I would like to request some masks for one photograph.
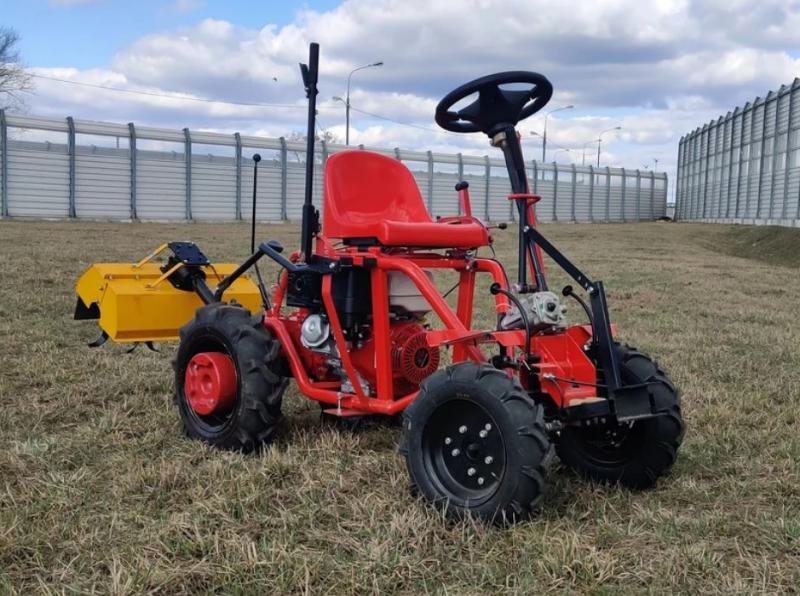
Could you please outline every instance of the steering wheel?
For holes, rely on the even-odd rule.
[[[552,96],[553,88],[548,79],[541,74],[525,71],[508,71],[478,78],[461,86],[447,94],[437,105],[435,119],[438,125],[451,132],[464,133],[483,132],[491,136],[508,126],[512,126],[535,113],[545,106]],[[458,102],[475,93],[479,93],[476,101],[457,111],[450,110]],[[504,90],[499,87],[505,84],[530,84],[529,90]]]

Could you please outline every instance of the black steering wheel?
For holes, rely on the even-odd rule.
[[[514,126],[520,121],[532,115],[545,106],[552,96],[553,88],[548,79],[541,74],[525,71],[509,71],[481,77],[463,85],[447,94],[437,105],[435,116],[436,123],[446,130],[459,133],[471,133],[480,131],[492,136],[509,126]],[[479,93],[476,101],[457,111],[450,110],[458,102],[475,93]],[[504,90],[499,87],[505,84],[528,84],[532,86],[527,90]]]

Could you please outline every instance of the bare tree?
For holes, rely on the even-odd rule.
[[[17,46],[21,36],[13,29],[8,27],[0,27],[0,108],[15,107],[19,108],[24,104],[22,93],[32,88],[31,77],[26,71],[21,63]]]

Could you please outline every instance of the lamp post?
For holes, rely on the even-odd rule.
[[[542,152],[542,162],[544,163],[546,159],[547,130],[547,120],[549,116],[555,112],[574,108],[572,104],[565,106],[561,107],[551,110],[545,114],[543,135],[542,136],[543,141]]]
[[[349,145],[350,114],[350,92],[351,78],[354,73],[367,68],[383,66],[383,61],[377,61],[379,62],[372,63],[357,67],[350,72],[347,78],[347,82],[346,95],[345,100],[338,96],[334,96],[332,99],[336,101],[340,101],[344,103],[346,108],[346,145]]]
[[[556,157],[560,151],[561,153],[562,151],[568,153],[572,151],[568,148],[561,148],[563,149],[558,149],[554,152],[553,156],[554,162],[556,159]]]
[[[582,161],[581,165],[585,167],[586,152],[586,148],[591,144],[597,142],[597,139],[593,139],[584,143],[582,146]]]
[[[597,158],[597,167],[600,168],[600,162],[601,148],[602,136],[604,133],[616,130],[621,130],[622,128],[621,126],[617,126],[601,131],[597,140],[598,145]]]

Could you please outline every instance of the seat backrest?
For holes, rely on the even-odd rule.
[[[362,150],[350,150],[331,155],[326,162],[324,176],[324,196],[323,233],[330,238],[366,238],[379,236],[374,227],[384,221],[394,221],[420,223],[432,221],[428,213],[413,174],[398,160],[383,155]]]

